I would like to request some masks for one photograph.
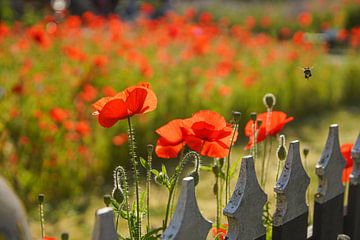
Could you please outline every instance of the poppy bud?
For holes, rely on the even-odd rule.
[[[197,185],[199,182],[199,173],[196,171],[192,171],[189,175],[189,177],[193,177],[194,181],[194,186],[198,186]]]
[[[45,198],[44,194],[39,194],[38,197],[38,203],[41,204],[44,202],[44,198]]]
[[[272,109],[273,107],[276,103],[276,98],[272,93],[268,93],[264,95],[263,100],[264,105],[269,109]]]
[[[213,173],[217,176],[219,174],[219,170],[220,170],[218,165],[214,165],[212,168]]]
[[[120,204],[122,204],[124,200],[124,194],[121,188],[114,188],[112,193],[112,197]]]
[[[238,124],[240,122],[241,116],[241,112],[235,111],[232,112],[232,113],[235,124]]]
[[[152,155],[154,149],[154,145],[152,144],[148,144],[147,146],[147,150],[148,154]]]
[[[223,167],[225,160],[224,158],[220,158],[218,161],[220,169]]]
[[[105,194],[107,195],[104,195],[103,199],[106,206],[106,207],[110,207],[109,206],[111,202],[111,196],[109,194]]]
[[[69,238],[69,234],[67,233],[62,233],[61,236],[61,240],[68,240]]]
[[[214,195],[217,195],[218,193],[218,185],[216,182],[213,187],[213,191]]]
[[[250,115],[251,120],[254,122],[255,122],[257,117],[257,113],[255,112],[251,112]]]
[[[284,161],[286,159],[287,151],[285,145],[285,137],[284,135],[280,135],[280,142],[279,146],[277,150],[277,157],[280,161]]]
[[[155,176],[155,179],[154,179],[156,183],[160,185],[164,185],[164,176],[162,172],[160,172],[159,175]]]
[[[309,148],[304,148],[303,151],[303,153],[305,157],[306,158],[309,153],[310,149],[309,151]]]

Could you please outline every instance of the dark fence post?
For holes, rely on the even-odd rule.
[[[276,210],[273,217],[273,240],[305,240],[307,236],[308,212],[308,208],[305,197],[308,186],[310,182],[310,178],[305,171],[301,162],[299,146],[299,141],[294,141],[290,143],[290,147],[284,167],[280,177],[276,184],[274,189],[276,193]]]
[[[319,182],[318,191],[315,196],[314,215],[313,239],[320,240],[329,240],[336,239],[338,234],[343,233],[343,211],[344,189],[342,182],[342,172],[345,166],[345,161],[340,151],[338,128],[338,125],[335,124],[330,126],[328,138],[320,159],[316,165],[316,173],[319,178]]]
[[[182,188],[177,205],[175,212],[170,222],[161,239],[166,240],[205,240],[212,225],[212,223],[204,218],[199,210],[195,195],[195,190],[194,181],[193,177],[187,177],[183,179]]]
[[[247,156],[242,159],[241,167],[237,183],[234,191],[227,205],[224,210],[224,215],[226,215],[228,219],[228,224],[229,224],[227,236],[229,240],[266,240],[266,230],[262,223],[263,207],[267,200],[267,196],[259,185],[255,171],[253,156]]]
[[[344,232],[350,236],[352,240],[360,240],[360,133],[355,144],[352,149],[351,155],[354,162],[353,165],[353,170],[350,176],[350,181],[348,201],[347,211],[347,215],[345,219]]]
[[[104,208],[97,210],[96,215],[95,226],[93,232],[92,240],[116,240],[118,239],[116,230],[115,229],[114,220],[114,216],[112,208],[106,207],[108,208]]]

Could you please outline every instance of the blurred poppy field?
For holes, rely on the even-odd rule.
[[[154,131],[172,119],[189,117],[199,110],[210,109],[230,120],[232,111],[242,112],[235,156],[249,154],[244,148],[251,134],[244,133],[244,128],[250,117],[250,112],[264,112],[263,96],[269,92],[276,96],[275,110],[284,111],[295,119],[293,123],[289,123],[289,133],[298,133],[303,119],[314,117],[305,123],[314,127],[314,122],[333,111],[338,112],[354,106],[357,112],[360,106],[360,2],[356,0],[330,1],[319,0],[308,2],[303,9],[291,14],[284,14],[286,3],[243,6],[236,12],[233,3],[221,7],[217,5],[193,6],[189,3],[182,4],[161,18],[153,19],[148,17],[153,10],[152,4],[141,4],[139,17],[132,21],[125,21],[116,16],[97,16],[89,12],[81,16],[68,16],[58,23],[50,14],[31,24],[19,22],[0,22],[0,173],[11,182],[28,209],[36,205],[36,196],[41,192],[45,193],[49,202],[56,205],[56,201],[100,196],[111,188],[112,170],[118,165],[129,166],[127,124],[121,121],[111,128],[104,128],[100,126],[92,104],[102,97],[111,97],[126,88],[144,82],[149,82],[158,102],[157,108],[153,112],[133,118],[139,154],[146,157],[146,144],[155,144],[159,136]],[[312,67],[312,76],[305,80],[303,67]],[[171,161],[155,158],[154,166]]]

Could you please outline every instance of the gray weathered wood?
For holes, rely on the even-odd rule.
[[[351,185],[360,185],[360,133],[352,149],[351,154],[353,161],[353,168],[352,172],[350,176],[350,181]]]
[[[287,156],[286,162],[279,179],[275,185],[274,190],[277,194],[276,201],[276,210],[273,217],[273,225],[278,226],[282,225],[298,217],[303,214],[308,212],[308,208],[305,197],[307,188],[310,183],[310,179],[305,171],[301,162],[300,152],[299,145],[299,141],[294,141],[290,143],[289,152]]]
[[[115,229],[114,220],[114,214],[112,208],[107,207],[97,210],[96,214],[95,227],[94,227],[92,239],[95,240],[117,240],[117,233]]]
[[[341,154],[338,133],[338,125],[330,125],[329,133],[326,144],[319,161],[316,165],[316,173],[319,178],[319,183],[318,190],[315,196],[314,213],[313,239],[320,240],[336,239],[337,235],[343,233],[343,211],[344,191],[344,187],[342,183],[342,173],[345,166],[345,161]]]
[[[29,227],[28,227],[26,214],[20,201],[16,195],[2,177],[0,177],[0,239],[13,240],[30,240],[31,236],[29,231]]]
[[[255,171],[253,156],[247,156],[242,159],[241,167],[237,183],[234,191],[227,205],[224,210],[224,213],[227,217],[229,226],[227,236],[229,240],[253,240],[265,236],[266,230],[262,223],[263,207],[267,200],[267,196],[259,185]]]
[[[212,223],[204,218],[199,210],[195,195],[195,190],[194,181],[193,177],[185,177],[182,182],[182,188],[177,205],[175,212],[170,222],[161,239],[166,240],[205,240],[212,225]]]
[[[339,140],[338,127],[337,123],[330,126],[329,133],[325,147],[323,151],[320,159],[316,165],[316,174],[318,175],[319,181],[318,191],[315,196],[315,201],[319,203],[324,203],[333,198],[339,195],[344,193],[344,187],[342,183],[342,172],[345,166],[345,161],[341,154]]]

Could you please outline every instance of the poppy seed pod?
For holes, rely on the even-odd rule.
[[[276,103],[276,98],[272,93],[268,93],[264,95],[263,100],[264,105],[269,109],[272,109]]]
[[[38,197],[38,203],[41,204],[44,202],[44,198],[45,198],[44,194],[39,194]]]
[[[147,146],[147,150],[148,154],[152,154],[154,149],[154,145],[152,144],[148,144]]]
[[[117,188],[117,187],[113,189],[112,196],[119,204],[122,204],[124,200],[124,194],[121,188]]]
[[[310,149],[308,148],[304,148],[303,151],[304,156],[305,156],[306,158],[309,153]]]
[[[109,206],[111,202],[111,196],[109,194],[105,194],[107,195],[104,195],[103,199],[106,206],[109,207]]]
[[[235,123],[238,124],[240,122],[241,116],[241,112],[235,111],[232,112],[233,118]]]

